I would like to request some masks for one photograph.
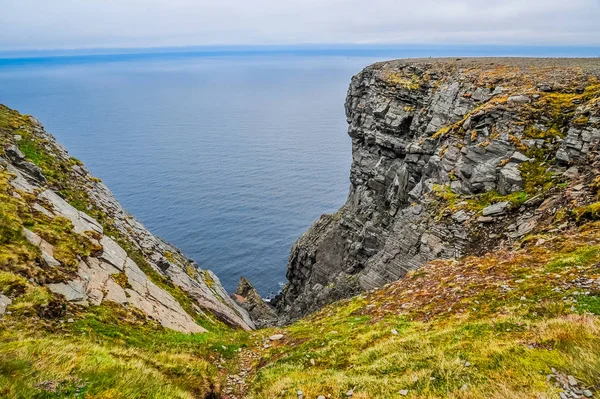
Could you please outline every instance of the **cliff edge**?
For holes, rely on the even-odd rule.
[[[590,168],[597,163],[597,148],[600,138],[600,60],[596,59],[423,59],[382,62],[368,67],[352,78],[346,102],[346,113],[352,145],[351,187],[347,202],[336,214],[322,216],[294,245],[288,263],[288,284],[275,302],[284,323],[300,317],[336,300],[395,281],[429,261],[440,258],[457,258],[502,248],[528,235],[567,227],[561,206],[583,206],[594,201],[595,191]]]

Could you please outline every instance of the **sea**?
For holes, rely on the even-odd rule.
[[[233,292],[241,276],[248,277],[264,298],[275,295],[286,281],[286,264],[292,245],[320,215],[336,211],[345,201],[348,193],[351,149],[343,103],[351,77],[372,62],[411,56],[484,55],[556,55],[558,51],[478,49],[470,51],[444,48],[393,48],[375,49],[366,47],[357,49],[252,49],[140,51],[112,54],[108,51],[86,54],[68,52],[0,55],[0,103],[37,117],[63,145],[109,187],[124,207],[156,235],[175,245],[202,268],[213,270],[228,291]]]

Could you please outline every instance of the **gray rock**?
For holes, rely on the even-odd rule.
[[[524,186],[524,182],[521,176],[520,170],[516,166],[516,164],[509,164],[500,170],[498,185],[498,190],[500,194],[505,195],[509,194],[513,192],[522,190]]]
[[[249,313],[255,325],[260,328],[271,326],[276,324],[277,316],[273,308],[270,307],[262,298],[251,283],[246,278],[241,277],[235,293],[232,297],[237,303]]]
[[[569,179],[574,179],[578,177],[579,175],[579,171],[577,166],[573,166],[569,168],[563,173],[563,176]]]
[[[560,162],[565,164],[570,162],[571,160],[570,156],[567,151],[563,148],[561,148],[557,151],[556,155],[556,159]]]
[[[571,375],[568,375],[567,377],[569,385],[572,386],[577,386],[578,384],[577,380]]]
[[[462,223],[470,219],[470,215],[466,212],[463,210],[461,210],[452,215],[452,219],[459,223]]]
[[[103,231],[102,226],[96,221],[85,213],[79,211],[69,204],[54,191],[48,189],[39,194],[38,198],[47,202],[52,206],[55,213],[68,219],[72,222],[76,233],[82,233],[86,231],[94,231],[101,234]]]
[[[67,283],[63,283],[49,284],[47,286],[51,291],[57,294],[63,295],[67,301],[82,301],[87,299],[84,286],[83,281],[79,280],[74,280]]]
[[[411,76],[435,76],[430,73],[441,61],[398,61],[374,64],[352,78],[346,102],[346,113],[352,145],[351,185],[347,201],[335,215],[324,215],[293,245],[288,263],[288,284],[273,302],[283,323],[303,316],[335,300],[348,297],[402,278],[405,274],[436,258],[455,258],[472,253],[474,247],[491,251],[506,240],[508,234],[517,235],[537,229],[535,217],[520,217],[538,207],[533,202],[508,214],[508,203],[495,204],[485,209],[477,223],[468,223],[464,212],[445,213],[437,192],[449,190],[457,196],[477,199],[477,195],[492,191],[507,194],[523,189],[523,180],[518,165],[531,161],[514,139],[519,139],[524,146],[553,150],[560,145],[559,162],[565,163],[583,160],[583,155],[595,148],[594,140],[600,140],[600,135],[578,127],[570,128],[564,140],[557,138],[550,140],[524,138],[523,112],[528,108],[517,106],[533,100],[524,94],[511,96],[508,106],[501,102],[477,109],[487,96],[510,92],[502,87],[513,87],[513,83],[499,81],[491,95],[485,87],[478,89],[477,70],[466,65],[464,69],[452,67],[452,72],[423,85],[422,90],[411,91],[386,82],[390,72]],[[546,126],[552,115],[541,115],[534,125]],[[480,231],[486,239],[473,245],[472,237],[481,237]],[[459,132],[455,125],[459,124],[466,132]],[[529,73],[525,68],[519,70],[525,75]],[[498,221],[492,226],[481,225]],[[515,225],[510,232],[507,225]]]
[[[19,163],[25,160],[25,156],[19,149],[16,145],[10,145],[5,148],[5,153],[7,157],[11,162],[15,163]]]
[[[511,103],[527,103],[531,102],[531,99],[528,97],[524,95],[515,95],[517,96],[512,96],[508,98],[508,102]]]
[[[9,306],[12,304],[12,300],[6,296],[2,294],[0,294],[0,316],[4,315],[8,306]]]
[[[283,334],[275,334],[269,337],[270,342],[271,341],[276,341],[281,340],[285,337],[284,336]]]
[[[482,211],[483,216],[489,216],[503,214],[507,209],[510,203],[508,202],[499,202],[494,204],[493,204],[483,209],[483,213]]]
[[[590,390],[586,389],[582,391],[584,396],[589,398],[593,397],[593,393]]]
[[[111,264],[120,270],[124,269],[127,256],[126,251],[119,246],[114,240],[107,236],[103,236],[99,243],[103,246],[103,251],[99,258]]]
[[[403,396],[407,396],[409,392],[410,391],[406,389],[402,389],[404,390],[400,390],[399,393],[398,391],[399,395]]]
[[[510,162],[517,163],[522,163],[530,161],[532,159],[525,155],[517,151],[513,153],[510,158]]]

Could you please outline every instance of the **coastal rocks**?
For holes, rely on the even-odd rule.
[[[26,137],[20,133],[7,136],[13,143],[2,147],[4,158],[0,158],[0,168],[6,169],[12,176],[9,182],[15,190],[13,196],[26,200],[31,212],[49,219],[66,218],[72,225],[71,231],[68,225],[65,234],[79,234],[91,251],[87,257],[81,254],[75,276],[71,266],[64,265],[54,256],[55,248],[32,230],[23,229],[23,236],[40,251],[38,266],[54,268],[50,284],[45,284],[52,292],[75,304],[86,306],[110,301],[125,307],[135,307],[167,328],[188,333],[205,332],[193,319],[210,313],[228,325],[249,330],[255,327],[247,312],[233,301],[212,272],[200,269],[194,262],[188,259],[176,248],[153,235],[138,221],[125,211],[106,186],[88,172],[86,167],[67,153],[35,118],[29,118],[30,124],[25,123],[18,128],[26,131],[28,141],[37,146],[36,151],[43,152],[56,166],[54,181],[50,187],[40,168],[31,162],[19,147]],[[189,303],[185,310],[175,297],[169,293],[169,289],[179,290],[179,295],[187,295]],[[68,195],[76,195],[77,200],[70,204]],[[111,237],[105,234],[105,226],[111,231]],[[26,198],[19,193],[29,194]],[[62,243],[55,243],[57,249]]]
[[[18,148],[16,145],[10,145],[5,148],[5,153],[6,155],[14,166],[22,171],[28,178],[36,183],[41,184],[45,184],[46,180],[42,172],[41,168],[31,162],[25,160],[25,156]]]
[[[564,97],[576,97],[570,88],[588,84],[589,74],[571,74],[571,70],[559,75],[548,72],[559,67],[544,68],[544,60],[504,61],[511,65],[474,60],[400,60],[378,63],[364,69],[352,79],[345,104],[349,135],[352,142],[351,186],[347,202],[334,215],[323,215],[300,237],[291,250],[287,272],[288,284],[273,302],[283,324],[296,319],[329,303],[394,281],[431,260],[480,253],[531,233],[549,220],[549,212],[537,208],[543,200],[535,190],[541,190],[541,183],[531,184],[532,178],[551,186],[554,181],[554,169],[579,162],[589,162],[589,158],[600,145],[600,114],[597,103],[586,98],[573,98],[580,102],[575,110],[569,101],[559,121],[543,96],[548,90],[569,92]],[[539,73],[531,77],[531,64],[539,65]],[[522,82],[533,78],[533,86]],[[520,198],[527,200],[521,207]],[[561,131],[552,130],[558,124]]]
[[[257,327],[260,328],[270,326],[275,324],[277,320],[277,316],[274,310],[261,298],[259,294],[249,281],[245,278],[241,277],[235,293],[232,297],[236,302],[239,305],[247,311]]]

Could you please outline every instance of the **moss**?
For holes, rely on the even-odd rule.
[[[176,263],[175,257],[173,253],[170,251],[165,251],[163,255],[164,255],[167,260],[172,263]]]
[[[398,72],[390,72],[385,75],[386,81],[391,84],[402,87],[402,88],[410,91],[414,91],[420,89],[421,81],[420,77],[414,74],[406,76]]]
[[[572,211],[577,221],[588,220],[596,220],[600,219],[600,202],[596,202],[591,204],[581,207],[576,208]]]
[[[550,139],[558,137],[564,137],[564,134],[559,131],[556,127],[550,127],[545,130],[540,129],[532,125],[525,128],[523,134],[523,138],[534,139]]]
[[[586,125],[589,123],[589,118],[583,115],[573,120],[573,124],[581,126]]]
[[[13,273],[8,272],[0,271],[0,293],[1,293],[7,296],[15,296],[22,295],[26,290],[28,284],[26,279]]]
[[[209,288],[213,289],[215,285],[215,282],[210,273],[206,270],[204,270],[203,273],[203,279],[206,284]]]
[[[116,273],[111,276],[114,281],[120,286],[124,289],[131,288],[131,286],[129,283],[127,275],[123,272],[119,273]]]
[[[579,296],[577,302],[577,309],[581,312],[587,313],[591,313],[595,315],[600,316],[600,295],[598,294],[593,295]]]

